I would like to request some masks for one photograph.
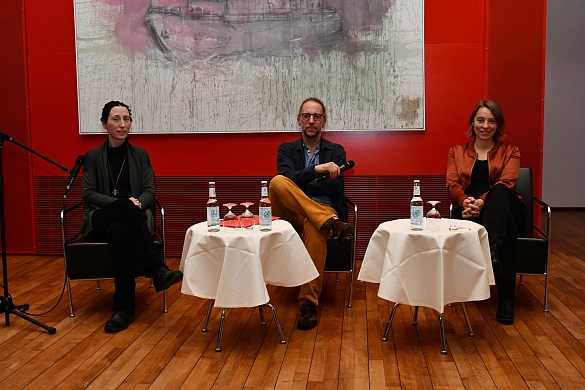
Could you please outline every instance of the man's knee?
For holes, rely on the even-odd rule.
[[[291,180],[286,177],[282,175],[277,175],[272,178],[270,182],[270,187],[269,187],[271,192],[277,192],[290,185]]]

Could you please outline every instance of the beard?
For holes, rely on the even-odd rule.
[[[321,133],[321,129],[313,126],[305,126],[307,127],[303,128],[303,134],[308,138],[314,138],[318,137]],[[312,130],[315,132],[311,133],[308,133],[308,130]]]

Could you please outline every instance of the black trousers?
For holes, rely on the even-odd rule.
[[[146,276],[151,276],[153,268],[165,265],[162,257],[155,247],[153,238],[147,225],[146,214],[129,199],[120,199],[103,208],[96,210],[92,217],[92,230],[90,234],[96,238],[106,240],[109,246],[114,269],[115,291],[113,299],[113,311],[126,310],[133,311],[135,307],[135,278],[139,270],[143,271]]]
[[[514,295],[515,290],[516,268],[516,260],[513,255],[516,240],[520,232],[527,222],[528,212],[525,206],[515,193],[503,184],[496,184],[490,191],[486,197],[485,204],[480,216],[471,220],[484,226],[487,229],[490,246],[497,249],[500,261],[502,265],[502,275],[496,279],[499,295]],[[462,210],[459,208],[453,212],[453,217],[461,219]]]

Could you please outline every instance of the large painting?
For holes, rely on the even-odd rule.
[[[329,111],[328,129],[339,131],[422,130],[425,122],[424,80],[423,0],[75,0],[75,13],[80,134],[103,132],[99,119],[102,107],[108,100],[122,100],[133,109],[133,132],[140,133],[264,132],[297,131],[296,114],[301,101],[307,97],[318,97],[324,101]]]

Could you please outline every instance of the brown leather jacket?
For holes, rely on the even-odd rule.
[[[470,185],[472,170],[477,157],[477,154],[474,148],[474,140],[468,143],[457,145],[451,148],[449,152],[447,167],[446,185],[451,197],[458,206],[469,196],[465,194],[466,188]],[[489,185],[491,189],[495,184],[502,183],[511,189],[514,187],[519,174],[520,162],[520,153],[517,147],[501,141],[495,144],[488,154],[489,180]],[[487,192],[479,197],[485,201]]]

